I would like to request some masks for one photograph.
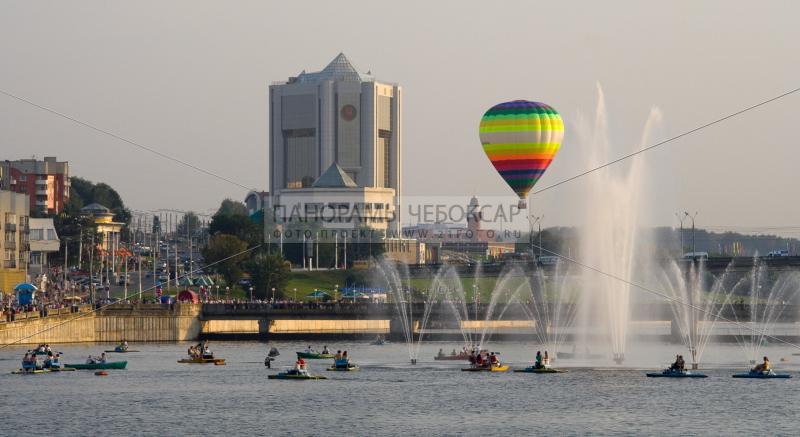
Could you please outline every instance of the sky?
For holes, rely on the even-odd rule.
[[[800,28],[796,24],[800,3],[736,1],[611,2],[469,1],[354,1],[334,2],[236,1],[110,1],[54,2],[4,0],[0,22],[0,89],[252,188],[266,190],[268,173],[268,85],[304,70],[317,71],[343,51],[359,71],[371,71],[379,80],[401,84],[404,89],[403,191],[412,199],[509,199],[510,192],[483,154],[476,129],[481,116],[493,104],[519,98],[546,102],[559,110],[567,126],[562,149],[537,187],[545,187],[589,169],[590,142],[577,133],[582,122],[593,119],[601,88],[608,118],[609,160],[642,146],[643,129],[654,107],[661,119],[647,130],[651,142],[665,139],[800,86]],[[698,227],[755,231],[781,227],[783,233],[800,234],[800,204],[797,200],[797,93],[641,155],[647,169],[647,225],[676,225],[675,211],[697,212]],[[0,94],[0,159],[53,156],[70,162],[72,175],[114,186],[133,210],[175,209],[212,213],[223,198],[243,199],[246,189],[192,169]],[[532,210],[547,226],[580,224],[587,187],[604,179],[590,175],[532,197]],[[625,164],[607,170],[624,175]]]

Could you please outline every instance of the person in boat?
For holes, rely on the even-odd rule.
[[[500,365],[497,356],[494,352],[492,352],[489,357],[490,367],[497,367]]]
[[[349,360],[347,351],[345,350],[342,354],[342,361],[349,364]]]
[[[755,366],[751,371],[756,372],[769,372],[770,368],[769,358],[766,356],[763,357],[763,361],[762,363]]]
[[[342,354],[341,350],[337,350],[337,351],[334,357],[334,360],[340,360],[342,358]]]
[[[95,358],[91,355],[90,355],[87,357],[86,364],[95,364],[96,362]]]
[[[541,353],[541,351],[537,351],[536,355],[535,360],[534,368],[539,369],[543,368],[543,357]]]
[[[26,370],[30,368],[31,367],[30,362],[30,351],[24,355],[22,362],[22,366],[23,370]]]
[[[683,355],[676,355],[676,361],[670,366],[670,370],[673,370],[681,372],[684,371],[685,367],[685,362],[682,356]]]
[[[484,361],[482,356],[483,355],[479,353],[475,355],[474,364],[477,367],[483,367],[484,363],[482,362]]]
[[[104,352],[96,359],[97,363],[101,364],[105,364],[107,361],[106,353]]]
[[[306,364],[303,358],[298,358],[298,359],[295,364],[295,370],[299,372],[301,372],[305,370],[306,368]]]
[[[543,367],[548,367],[550,363],[550,360],[548,351],[546,350],[544,353],[542,364],[543,364]]]
[[[451,353],[451,356],[456,356],[457,354],[457,353],[455,349],[456,348],[454,348]]]
[[[323,348],[322,353],[323,354],[328,354],[330,353],[326,344]]]
[[[442,357],[444,357],[443,349],[441,347],[438,352],[437,356],[441,358]]]
[[[304,352],[308,354],[314,353],[314,350],[311,345],[308,345]]]

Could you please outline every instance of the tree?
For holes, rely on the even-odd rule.
[[[210,267],[210,269],[223,276],[229,285],[233,284],[242,277],[243,272],[241,266],[242,262],[248,258],[248,253],[243,253],[247,248],[247,244],[243,241],[235,236],[231,235],[215,235],[210,239],[208,244],[202,250],[204,260]]]
[[[225,198],[222,202],[215,215],[219,215],[228,216],[238,215],[247,217],[248,215],[246,207],[242,202],[235,201],[231,199]]]
[[[245,269],[250,275],[251,283],[254,288],[255,296],[259,298],[268,298],[272,297],[272,289],[275,288],[275,299],[283,298],[291,270],[289,263],[279,255],[274,255],[263,252],[259,252],[250,260],[245,263]]]
[[[355,260],[367,260],[371,258],[378,258],[385,252],[384,235],[382,231],[369,228],[365,226],[355,228],[347,242],[348,261]]]
[[[192,211],[187,211],[183,216],[178,223],[177,228],[178,235],[183,237],[190,233],[195,234],[200,230],[201,225],[200,220],[197,214]]]
[[[218,235],[223,234],[236,236],[240,239],[247,242],[251,245],[261,244],[263,237],[263,230],[261,226],[251,220],[247,216],[237,215],[225,215],[215,214],[212,219],[209,225],[209,233],[212,235]]]

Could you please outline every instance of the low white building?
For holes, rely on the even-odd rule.
[[[364,227],[379,231],[386,231],[395,221],[396,214],[395,203],[395,190],[391,188],[358,186],[335,161],[309,188],[295,188],[279,190],[278,203],[275,207],[277,219],[285,224],[297,224],[301,227],[305,224],[315,224],[325,229],[347,230]]]
[[[30,253],[30,270],[34,273],[44,273],[48,265],[47,257],[49,253],[58,252],[60,249],[60,241],[55,229],[53,219],[51,218],[30,218],[29,223],[30,235],[29,233]]]

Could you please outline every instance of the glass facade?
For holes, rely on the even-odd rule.
[[[284,165],[285,171],[285,188],[297,188],[310,187],[317,176],[317,156],[316,137],[314,129],[300,129],[298,130],[284,130],[284,141],[285,149],[284,153],[285,161]]]

